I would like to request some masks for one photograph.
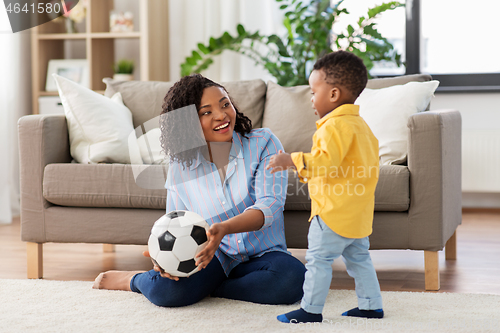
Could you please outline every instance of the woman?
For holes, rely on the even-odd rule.
[[[111,271],[99,274],[94,284],[94,288],[132,291],[142,293],[153,303],[160,306],[183,306],[193,304],[208,296],[219,297],[265,304],[291,304],[301,299],[305,268],[302,263],[287,252],[284,232],[283,209],[286,196],[287,173],[270,174],[265,168],[271,156],[283,149],[278,139],[267,129],[252,129],[251,121],[237,109],[224,87],[196,73],[181,79],[167,92],[160,123],[162,131],[162,146],[171,161],[167,178],[167,212],[174,210],[188,210],[201,214],[210,225],[208,246],[196,257],[200,271],[188,278],[178,278],[165,273],[156,265],[150,272],[131,272]],[[206,145],[196,147],[196,133],[203,134]],[[190,109],[199,121],[191,122],[188,129],[185,123],[189,118]]]

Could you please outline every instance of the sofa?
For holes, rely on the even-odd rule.
[[[21,198],[21,238],[27,243],[28,265],[28,278],[41,278],[43,274],[43,244],[48,242],[63,243],[146,244],[152,224],[165,212],[167,190],[163,188],[167,166],[163,164],[142,165],[138,172],[133,164],[115,163],[77,164],[71,154],[67,120],[64,115],[28,115],[19,120]],[[457,110],[422,111],[411,115],[407,118],[407,158],[395,164],[381,164],[379,180],[376,190],[373,232],[370,237],[371,249],[395,249],[424,251],[425,267],[425,290],[439,290],[438,252],[446,246],[446,259],[456,259],[456,229],[461,222],[461,116]],[[278,137],[287,152],[310,149],[315,128],[314,122],[301,119],[302,108],[311,108],[308,86],[286,88],[258,80],[227,83],[226,87],[242,112],[249,116],[255,127],[269,127]],[[164,82],[120,82],[106,79],[106,97],[120,91],[124,104],[132,111],[133,125],[137,128],[160,113],[164,95],[172,83]],[[299,182],[293,171],[289,171],[289,181],[284,214],[286,240],[289,248],[307,248],[307,238],[310,203],[306,185]],[[369,80],[367,88],[381,89],[411,82],[425,82],[432,79],[427,75],[409,75],[400,77]],[[296,97],[301,99],[302,106],[291,100]]]

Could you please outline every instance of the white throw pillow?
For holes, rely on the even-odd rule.
[[[128,136],[134,130],[132,122],[132,115],[129,109],[120,102],[121,95],[114,95],[113,100],[80,85],[56,74],[53,74],[64,109],[68,124],[71,155],[77,162],[87,164],[104,162],[113,163],[130,163],[128,144]]]
[[[158,164],[165,159],[165,155],[161,147],[160,140],[161,132],[160,128],[155,128],[150,130],[140,137],[137,140],[142,159],[144,164]]]
[[[403,85],[399,85],[378,89],[364,89],[354,104],[360,105],[360,114],[369,126],[379,142],[380,165],[399,164],[406,160],[407,152],[408,129],[407,125],[408,119],[411,115],[425,110],[429,104],[432,97],[439,84],[439,81],[434,80],[426,82],[410,82]]]

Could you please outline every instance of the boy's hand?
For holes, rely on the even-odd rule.
[[[278,154],[275,155],[270,158],[270,161],[266,169],[267,170],[271,169],[271,174],[288,169],[289,168],[295,168],[295,166],[293,162],[290,154],[286,153],[285,153],[281,150],[279,150]]]

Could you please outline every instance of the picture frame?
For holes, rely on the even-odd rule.
[[[53,59],[49,60],[47,74],[45,91],[49,92],[50,91],[57,91],[57,86],[52,74],[57,74],[83,86],[90,89],[89,80],[89,70],[88,61],[85,59]]]

